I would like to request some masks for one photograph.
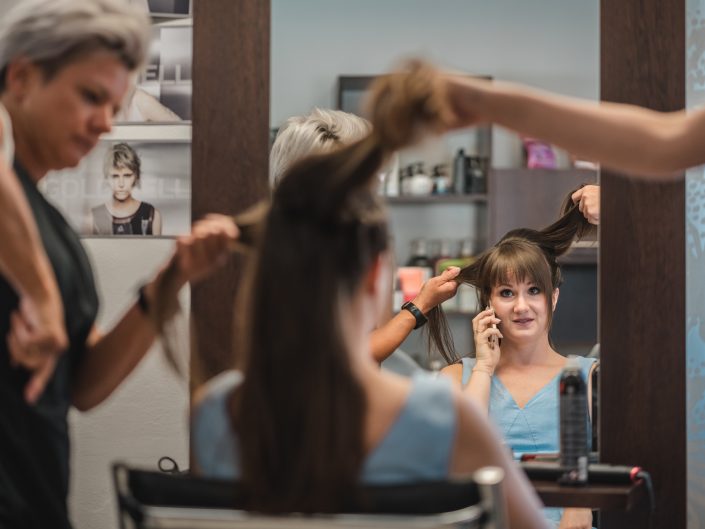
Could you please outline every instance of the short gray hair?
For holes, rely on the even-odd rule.
[[[146,59],[150,41],[150,22],[147,14],[129,5],[123,0],[23,0],[4,16],[0,24],[0,92],[4,91],[7,66],[15,59],[23,57],[38,65],[48,80],[63,67],[81,57],[95,51],[104,50],[114,53],[130,72],[141,68]]]
[[[365,137],[371,130],[371,124],[366,120],[353,114],[337,110],[329,110],[316,108],[308,115],[289,118],[280,129],[270,152],[269,168],[270,184],[275,188],[292,164],[309,155],[326,153],[336,148],[350,144]]]

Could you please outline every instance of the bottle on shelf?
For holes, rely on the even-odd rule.
[[[413,167],[414,166],[410,165],[405,167],[400,170],[400,189],[401,195],[410,195],[410,179],[413,172]]]
[[[391,197],[397,197],[400,193],[400,178],[399,155],[395,153],[392,157],[388,170],[386,173],[386,180],[385,195]]]
[[[395,282],[395,288],[393,293],[393,297],[392,304],[393,310],[399,310],[404,302],[404,293],[403,293],[401,281],[396,273]]]
[[[467,168],[467,176],[469,183],[469,191],[474,194],[483,194],[487,192],[485,162],[483,158],[475,156],[469,158]]]
[[[433,193],[437,195],[446,195],[452,191],[451,183],[447,174],[447,166],[444,164],[438,164],[433,167],[432,177],[433,179]]]
[[[432,194],[434,184],[433,180],[429,175],[425,173],[423,162],[418,162],[412,165],[413,174],[409,179],[409,194],[416,196],[423,196]]]
[[[459,258],[462,259],[468,260],[467,265],[471,263],[478,250],[477,247],[476,239],[472,238],[467,238],[460,240],[459,254]]]
[[[420,267],[428,269],[429,277],[433,274],[432,263],[429,258],[428,245],[428,241],[424,238],[416,238],[411,241],[411,250],[409,259],[406,264],[406,266]]]
[[[456,295],[457,299],[458,311],[471,314],[478,312],[478,299],[476,290],[473,286],[465,284],[460,284]],[[476,248],[475,239],[467,238],[460,241],[459,261],[461,262],[463,267],[471,264],[475,260],[474,256],[476,252]]]
[[[587,483],[588,475],[588,456],[589,448],[587,432],[588,426],[588,416],[587,387],[576,356],[570,356],[567,361],[561,375],[559,387],[560,429],[560,465],[564,473],[559,482],[574,485],[583,485]]]
[[[433,260],[434,275],[439,275],[446,267],[441,268],[442,263],[447,260],[452,258],[453,254],[451,250],[452,242],[450,239],[440,239],[438,242],[438,252],[434,255]]]
[[[467,170],[467,158],[464,149],[459,149],[454,159],[453,168],[453,186],[455,194],[464,194],[468,191],[466,190]]]

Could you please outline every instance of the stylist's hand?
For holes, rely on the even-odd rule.
[[[487,96],[492,89],[492,81],[484,79],[470,78],[465,75],[461,75],[450,73],[443,73],[445,90],[454,118],[449,124],[451,129],[480,125],[488,120],[482,114],[487,101]]]
[[[558,527],[558,529],[592,529],[592,511],[589,509],[567,508],[564,512]]]
[[[455,280],[460,271],[459,267],[450,266],[439,275],[433,277],[424,283],[419,293],[412,301],[421,312],[425,314],[436,306],[453,297],[456,293],[459,284]]]
[[[55,301],[51,298],[41,301],[35,301],[32,297],[22,296],[18,309],[12,313],[10,321],[10,328],[7,338],[10,361],[13,365],[22,367],[31,372],[31,377],[24,389],[24,397],[28,403],[33,404],[39,399],[54,371],[58,356],[64,352],[68,346],[68,341],[66,333],[62,306],[57,296]]]
[[[590,224],[599,225],[600,213],[600,188],[596,185],[587,185],[574,192],[571,197],[574,204],[579,204],[579,210],[583,214]]]
[[[476,356],[476,363],[473,369],[484,371],[491,375],[493,375],[500,358],[499,338],[502,338],[502,333],[491,325],[501,323],[501,320],[495,316],[493,309],[486,309],[478,314],[472,321]],[[495,344],[490,342],[494,336]]]
[[[209,214],[205,218],[194,223],[191,234],[178,237],[176,250],[173,259],[178,269],[179,275],[183,282],[195,282],[202,279],[227,260],[239,235],[239,230],[232,217],[218,214]]]

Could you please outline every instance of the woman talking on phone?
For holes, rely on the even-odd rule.
[[[590,227],[576,205],[572,205],[557,222],[542,230],[520,229],[509,232],[495,245],[481,254],[474,263],[461,270],[456,280],[476,287],[483,310],[472,321],[475,349],[475,358],[458,358],[451,341],[442,339],[443,313],[435,313],[429,322],[431,335],[443,356],[450,363],[442,372],[461,384],[465,392],[483,407],[498,426],[506,443],[518,458],[524,453],[555,453],[559,452],[558,399],[558,379],[567,359],[554,349],[549,333],[554,312],[558,304],[561,271],[556,259],[567,252],[572,242]],[[590,509],[555,509],[545,509],[546,517],[560,528],[592,528],[592,518]],[[579,358],[578,362],[586,380],[593,365],[593,359]]]

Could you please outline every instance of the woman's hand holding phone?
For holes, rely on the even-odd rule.
[[[488,307],[477,315],[472,321],[476,356],[476,363],[473,370],[483,371],[492,376],[500,358],[500,354],[499,339],[503,337],[496,325],[502,321],[496,317],[492,308]]]

